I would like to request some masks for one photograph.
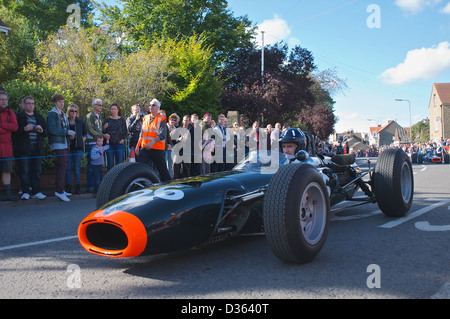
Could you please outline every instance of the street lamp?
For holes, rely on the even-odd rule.
[[[411,145],[413,143],[412,138],[412,129],[411,112],[411,104],[410,100],[402,99],[395,99],[395,101],[402,102],[408,102],[409,104],[409,109],[410,125],[410,141]]]

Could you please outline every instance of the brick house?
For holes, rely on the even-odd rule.
[[[450,138],[450,83],[434,83],[432,89],[429,105],[430,125],[430,139],[436,141],[442,139],[446,139]]]
[[[378,137],[378,146],[384,146],[397,145],[408,144],[409,142],[408,130],[402,127],[395,121],[388,121],[388,124],[378,129],[377,137]]]

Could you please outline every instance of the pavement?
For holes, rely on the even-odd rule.
[[[43,194],[47,196],[46,198],[41,200],[37,199],[32,199],[24,200],[20,199],[20,195],[16,195],[19,197],[19,200],[15,201],[0,200],[0,209],[10,207],[14,207],[26,205],[35,205],[42,204],[50,202],[53,202],[62,201],[54,195],[54,192],[48,191],[42,191]],[[72,200],[70,201],[76,200],[89,199],[93,198],[93,194],[91,193],[83,193],[81,194],[73,194],[68,197]]]

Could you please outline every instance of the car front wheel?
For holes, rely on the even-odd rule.
[[[131,192],[150,187],[155,184],[160,183],[160,181],[155,172],[147,164],[136,162],[125,162],[127,163],[122,163],[115,166],[107,173],[100,184],[97,196],[97,208],[101,207],[110,201],[116,198]]]
[[[325,242],[328,230],[330,205],[327,190],[323,179],[319,172],[312,166],[303,164],[291,164],[282,166],[272,179],[264,197],[264,207],[263,211],[265,232],[270,248],[277,257],[286,262],[303,264],[312,261],[321,250]]]

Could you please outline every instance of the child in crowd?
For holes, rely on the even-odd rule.
[[[98,189],[103,177],[104,157],[104,152],[109,149],[109,139],[106,140],[106,144],[107,145],[103,146],[103,137],[97,136],[95,140],[96,145],[92,148],[91,153],[91,162],[92,170],[94,185],[94,197],[96,197]]]

